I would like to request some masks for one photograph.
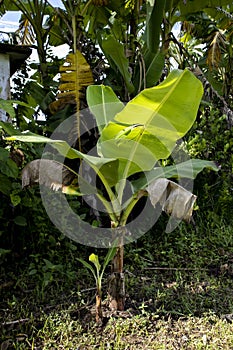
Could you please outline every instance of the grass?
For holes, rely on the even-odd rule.
[[[68,309],[60,311],[53,311],[50,315],[41,313],[40,319],[34,326],[35,320],[30,321],[31,325],[30,330],[20,329],[13,335],[6,337],[2,344],[2,349],[65,349],[69,350],[76,349],[113,349],[117,350],[132,349],[190,349],[232,349],[233,339],[233,325],[211,312],[205,314],[201,317],[196,317],[192,316],[175,319],[171,316],[167,317],[162,317],[157,314],[148,312],[143,314],[133,315],[129,312],[123,316],[117,315],[109,319],[107,325],[101,329],[97,328],[94,323],[84,326],[80,320],[74,319]]]
[[[19,261],[16,265],[6,259],[1,263],[0,342],[0,350],[19,349],[43,350],[52,349],[82,350],[91,349],[133,349],[153,349],[157,350],[168,349],[214,349],[233,349],[233,228],[220,222],[216,225],[205,226],[201,224],[194,230],[191,226],[183,225],[177,230],[166,235],[154,229],[135,243],[126,246],[125,262],[127,299],[125,311],[112,313],[104,306],[104,321],[102,326],[96,326],[94,319],[95,284],[90,274],[76,261],[74,248],[70,253],[68,249],[63,254],[45,251],[45,255],[38,254]],[[106,296],[106,281],[105,279],[104,291]],[[86,251],[87,256],[91,251]]]

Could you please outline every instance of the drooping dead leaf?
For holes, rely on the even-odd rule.
[[[197,197],[193,194],[181,186],[176,183],[169,180],[165,178],[160,178],[162,179],[157,179],[149,185],[146,189],[149,195],[152,205],[154,206],[159,203],[164,211],[172,216],[177,219],[180,219],[186,221],[190,221],[192,215],[193,207]]]
[[[39,183],[51,188],[56,191],[71,183],[74,178],[74,174],[66,167],[62,164],[58,162],[52,160],[44,159],[38,159],[33,161],[32,161],[25,166],[22,172],[22,188],[34,185]]]
[[[10,154],[10,158],[15,162],[18,167],[20,167],[22,164],[24,160],[24,154],[21,150],[16,148],[17,149],[11,149]]]
[[[208,66],[209,66],[210,70],[218,68],[222,57],[222,48],[224,48],[226,39],[225,38],[223,33],[219,31],[216,31],[212,36],[212,40],[208,50],[207,59],[206,61]]]
[[[79,50],[74,54],[68,54],[64,63],[59,69],[61,74],[60,83],[59,88],[60,92],[57,96],[57,100],[50,104],[50,109],[52,113],[56,113],[59,110],[63,109],[65,105],[70,104],[75,104],[78,111],[79,110],[80,100],[79,98],[83,96],[84,88],[94,83],[91,69],[85,58]]]
[[[29,46],[35,44],[36,38],[33,27],[28,19],[23,17],[24,18],[20,21],[18,30],[14,33],[17,35],[18,42],[19,40],[18,44],[23,45],[27,45]]]

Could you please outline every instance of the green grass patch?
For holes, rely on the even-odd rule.
[[[196,228],[189,225],[182,225],[170,234],[165,234],[157,227],[136,242],[125,247],[126,305],[125,312],[110,312],[104,303],[104,318],[102,326],[96,326],[94,317],[95,285],[91,275],[76,259],[80,256],[85,259],[91,253],[90,248],[79,250],[78,244],[75,249],[65,238],[59,249],[41,251],[19,260],[10,260],[8,253],[1,263],[0,298],[0,338],[1,350],[14,349],[32,349],[36,350],[59,349],[75,350],[98,349],[153,349],[157,350],[168,349],[232,349],[233,339],[233,228],[220,222],[216,225],[205,225],[200,221]],[[107,276],[110,271],[109,267],[104,276],[103,295],[107,296]],[[93,251],[101,257],[102,250]]]

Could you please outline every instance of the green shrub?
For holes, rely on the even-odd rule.
[[[200,174],[195,182],[195,192],[198,196],[198,202],[200,209],[204,212],[207,219],[211,221],[216,220],[223,216],[228,221],[232,220],[231,210],[233,203],[233,156],[232,152],[233,144],[233,128],[228,127],[226,115],[222,114],[220,109],[212,107],[206,107],[195,123],[191,131],[185,139],[187,149],[191,157],[202,158],[215,161],[220,166],[220,171],[217,173],[206,170]]]

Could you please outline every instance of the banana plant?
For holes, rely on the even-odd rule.
[[[113,258],[116,252],[116,247],[111,247],[108,251],[107,255],[105,257],[102,269],[101,270],[101,265],[100,265],[98,256],[93,253],[89,256],[89,261],[93,263],[95,267],[95,269],[93,268],[91,264],[80,258],[77,259],[86,267],[86,268],[90,270],[94,277],[96,285],[96,321],[97,323],[101,323],[103,317],[102,306],[102,281],[104,272],[106,268],[109,263]]]
[[[36,48],[38,53],[39,61],[40,63],[39,68],[41,75],[41,82],[47,89],[48,71],[47,57],[48,41],[50,28],[49,26],[45,27],[44,22],[48,16],[52,13],[52,7],[48,4],[47,0],[45,1],[41,0],[35,1],[30,0],[26,1],[22,0],[15,0],[11,1],[7,0],[3,2],[5,4],[0,4],[3,8],[12,11],[20,11],[22,15],[20,26],[18,32],[20,39],[20,44],[24,45],[28,45],[36,44]]]
[[[167,166],[161,166],[172,153],[177,143],[188,131],[194,123],[203,92],[202,83],[188,70],[173,70],[160,85],[146,89],[141,92],[124,106],[110,87],[90,85],[87,90],[87,99],[89,107],[96,119],[100,135],[97,146],[97,155],[93,156],[82,152],[70,147],[66,141],[53,139],[33,134],[19,134],[11,136],[7,139],[28,142],[49,143],[64,157],[72,159],[80,159],[94,170],[99,180],[94,187],[85,179],[82,171],[73,173],[77,177],[79,185],[69,184],[69,181],[65,182],[66,176],[57,176],[59,172],[66,175],[72,170],[57,161],[46,159],[36,160],[26,165],[22,172],[23,186],[30,185],[38,182],[54,189],[59,189],[64,193],[71,193],[76,185],[74,193],[81,196],[86,194],[94,196],[102,203],[110,219],[111,225],[108,244],[117,247],[116,253],[112,261],[112,272],[109,281],[109,300],[111,309],[123,310],[125,302],[124,269],[123,265],[124,245],[134,234],[128,231],[134,226],[128,225],[130,216],[136,205],[142,198],[146,197],[150,199],[152,206],[159,206],[167,213],[179,220],[190,221],[196,196],[170,178],[185,178],[194,179],[198,173],[206,167],[218,171],[217,167],[213,162],[198,159],[194,159],[177,164]]]

